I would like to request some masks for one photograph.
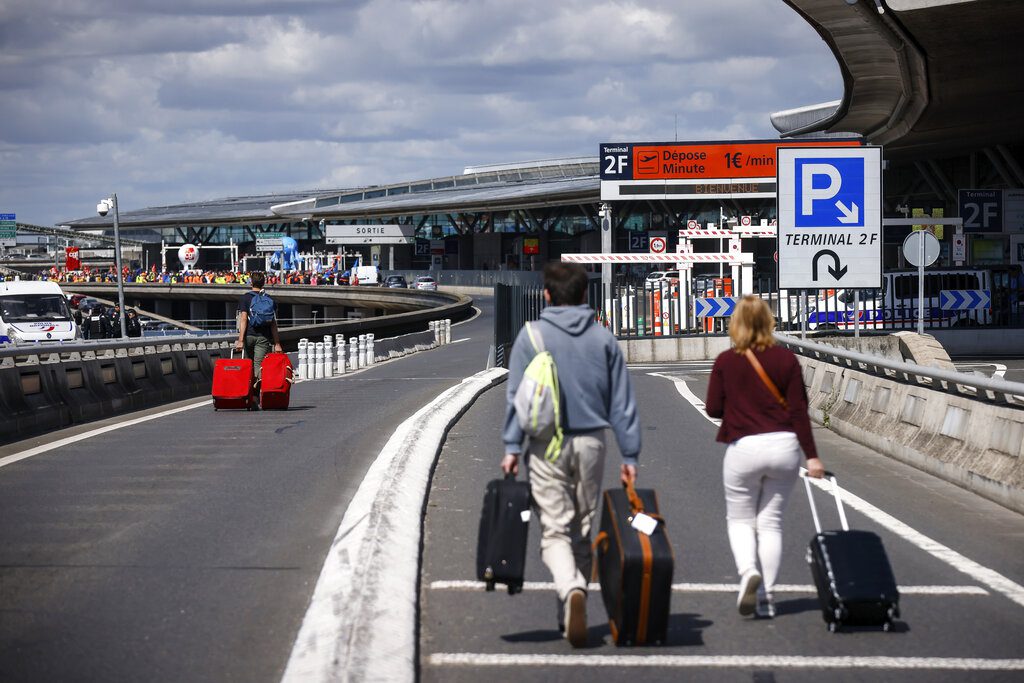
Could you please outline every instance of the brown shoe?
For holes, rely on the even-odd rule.
[[[580,648],[586,646],[587,640],[586,592],[580,589],[572,589],[566,599],[566,618],[565,622],[567,639],[574,648]]]

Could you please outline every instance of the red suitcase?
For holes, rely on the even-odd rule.
[[[291,386],[293,382],[293,371],[291,361],[285,353],[269,353],[264,358],[261,365],[260,392],[260,405],[262,409],[273,409],[286,410],[289,406]]]
[[[248,409],[252,406],[253,368],[253,363],[251,359],[242,358],[236,359],[232,356],[227,359],[219,359],[215,362],[212,387],[212,395],[215,409]]]

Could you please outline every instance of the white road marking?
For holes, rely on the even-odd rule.
[[[184,406],[98,428],[69,437],[35,447],[0,458],[0,468],[31,457],[72,444],[77,444],[82,440],[138,424],[212,404],[212,398],[197,403]]]
[[[460,339],[454,340],[449,343],[451,344],[455,344],[471,340],[471,338],[462,338]]]
[[[899,586],[900,595],[940,595],[945,596],[958,595],[985,596],[991,594],[982,587],[967,585],[919,585],[915,586]],[[672,587],[673,592],[688,593],[737,593],[738,584],[718,583],[674,583]],[[468,580],[440,580],[429,583],[430,590],[484,591],[486,586],[483,582]],[[777,584],[773,590],[777,593],[789,593],[812,594],[817,592],[812,584]],[[523,591],[554,591],[554,582],[524,582]],[[587,589],[592,592],[600,592],[600,583],[590,583]]]
[[[946,546],[926,536],[844,488],[842,492],[843,502],[904,540],[925,551],[975,580],[1004,595],[1019,605],[1024,606],[1024,587],[999,573],[975,562]],[[648,373],[654,376],[663,377],[673,382],[678,392],[707,419],[716,425],[721,422],[707,416],[703,404],[689,389],[684,380],[660,373]],[[810,479],[811,483],[824,491],[831,492],[831,486],[822,480]]]
[[[614,667],[721,668],[751,668],[828,669],[923,670],[1006,671],[1024,670],[1024,659],[947,658],[941,657],[823,656],[699,656],[673,655],[571,655],[460,653],[436,653],[429,656],[428,661],[431,666],[481,666],[500,667],[523,666]]]
[[[447,389],[405,421],[394,432],[368,470],[346,510],[323,565],[281,681],[290,683],[346,680],[411,681],[415,680],[419,562],[423,507],[432,468],[449,429],[481,392],[501,381],[507,371],[499,368],[478,373]]]
[[[721,426],[721,420],[707,416],[705,403],[692,392],[685,381],[679,378],[664,373],[652,372],[654,373],[647,373],[651,376],[664,378],[673,382],[678,393],[702,415],[711,422],[717,426]]]

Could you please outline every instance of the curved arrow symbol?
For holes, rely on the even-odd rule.
[[[839,280],[848,272],[848,268],[842,265],[838,254],[831,250],[821,250],[814,255],[812,262],[812,280],[818,280],[818,261],[822,256],[827,255],[833,259],[835,266],[828,266],[828,272],[834,279]]]

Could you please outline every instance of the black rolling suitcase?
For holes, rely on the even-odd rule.
[[[834,474],[827,472],[826,476],[831,482],[833,495],[837,503],[842,530],[822,531],[820,521],[808,478],[803,477],[816,530],[808,548],[807,555],[823,615],[829,630],[834,632],[844,625],[877,625],[888,631],[899,614],[899,593],[890,563],[879,535],[868,531],[850,530],[841,499],[839,488]]]
[[[610,631],[616,645],[662,644],[666,639],[674,566],[674,559],[664,522],[659,515],[656,493],[649,489],[636,490],[631,485],[625,489],[605,490],[600,530],[595,542],[597,567],[603,600],[609,617]],[[646,533],[634,527],[634,522],[641,513],[647,517],[638,523],[647,522]]]
[[[527,482],[516,481],[513,475],[507,475],[505,479],[492,480],[487,485],[483,501],[478,537],[477,556],[477,579],[486,583],[487,591],[493,591],[496,584],[506,584],[509,595],[521,592],[523,586],[530,513],[530,488]]]

